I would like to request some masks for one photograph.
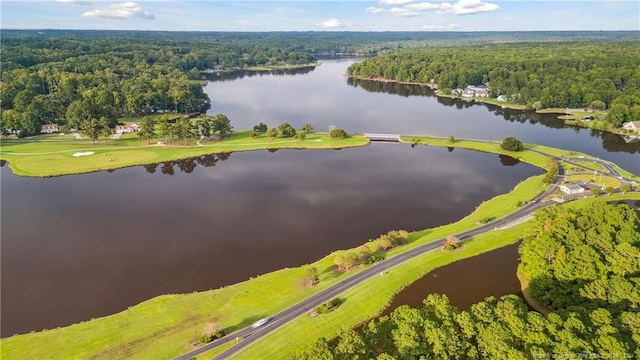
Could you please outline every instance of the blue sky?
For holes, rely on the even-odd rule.
[[[166,0],[155,1],[33,0],[1,0],[1,29],[100,29],[206,31],[385,31],[482,31],[547,30],[640,30],[640,1],[543,1],[537,0],[519,1],[464,0],[424,1],[420,0],[330,1],[308,0],[284,1],[240,0],[188,1]]]

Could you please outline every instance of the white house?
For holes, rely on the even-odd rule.
[[[631,122],[628,122],[622,125],[623,129],[631,131],[640,133],[640,121],[635,121]]]
[[[140,129],[137,123],[129,123],[131,124],[120,125],[116,125],[115,129],[115,133],[118,134],[129,133],[136,132]]]
[[[51,134],[54,133],[58,133],[59,131],[58,125],[56,124],[45,124],[41,126],[41,133]]]
[[[585,191],[585,189],[583,186],[576,184],[565,184],[560,186],[560,190],[565,193],[568,194],[576,194],[581,193]]]
[[[500,95],[495,99],[498,101],[505,102],[507,101],[507,97],[504,95]]]
[[[461,91],[461,92],[462,97],[488,97],[489,95],[489,90],[487,86],[485,85],[468,85],[465,89]]]

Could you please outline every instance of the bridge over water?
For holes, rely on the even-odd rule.
[[[375,141],[394,142],[400,142],[400,135],[398,134],[392,134],[372,133],[363,133],[364,137],[368,138],[371,141]]]

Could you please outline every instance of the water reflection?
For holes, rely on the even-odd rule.
[[[435,96],[433,90],[426,86],[401,84],[396,82],[385,82],[354,78],[347,78],[347,84],[354,87],[361,88],[369,92],[383,93],[395,95],[399,95],[404,97],[415,96],[428,96],[430,97]]]
[[[501,154],[498,155],[498,156],[502,165],[507,166],[514,166],[520,163],[521,162],[517,159],[507,155]]]
[[[393,83],[364,82],[346,79],[344,75],[349,65],[357,60],[328,60],[307,74],[292,76],[251,76],[232,81],[210,82],[204,89],[212,100],[213,107],[210,114],[225,113],[231,120],[235,129],[250,129],[260,121],[272,127],[287,122],[299,130],[305,123],[312,123],[317,130],[326,130],[331,124],[343,128],[348,132],[369,132],[410,134],[426,134],[436,136],[501,140],[508,136],[514,136],[525,142],[534,143],[581,152],[612,161],[630,171],[640,173],[640,161],[636,158],[639,144],[631,145],[615,142],[615,146],[603,145],[601,138],[591,138],[591,130],[567,127],[552,114],[538,114],[432,96],[432,91],[428,87],[410,86]],[[373,87],[376,91],[362,91],[365,86]]]
[[[470,258],[461,260],[432,271],[405,288],[397,294],[381,316],[388,315],[395,309],[402,305],[408,305],[412,307],[422,307],[422,302],[428,295],[433,293],[446,294],[452,304],[462,310],[466,310],[473,304],[481,301],[490,296],[498,297],[510,294],[522,295],[519,281],[516,275],[517,267],[519,262],[518,249],[519,244],[514,244]]]
[[[552,129],[570,129],[577,134],[583,131],[589,133],[591,137],[602,139],[602,149],[612,152],[640,153],[640,142],[627,143],[621,136],[607,132],[565,124],[563,120],[557,118],[558,114],[542,114],[531,111],[516,110],[492,104],[488,104],[462,99],[437,96],[429,87],[425,86],[392,82],[384,82],[361,79],[349,78],[346,83],[351,86],[363,89],[369,92],[382,93],[407,97],[435,97],[438,104],[462,110],[474,107],[486,108],[491,113],[513,123],[540,125]]]
[[[495,155],[459,149],[452,153],[443,148],[384,144],[373,144],[367,147],[332,151],[280,150],[274,153],[262,151],[200,156],[196,158],[104,172],[44,179],[16,177],[7,167],[0,168],[2,180],[0,201],[2,238],[0,255],[2,316],[0,328],[3,336],[59,326],[117,312],[156,295],[211,289],[245,280],[252,276],[314,261],[337,249],[354,247],[392,229],[414,230],[449,223],[466,215],[483,201],[506,192],[522,179],[542,172],[527,164],[504,167]]]
[[[314,70],[316,66],[307,66],[309,67],[304,67],[288,69],[275,69],[271,70],[249,71],[242,70],[234,71],[223,71],[204,74],[207,80],[215,82],[230,81],[246,78],[260,76],[258,77],[267,76],[281,76],[302,75],[307,74]]]
[[[161,163],[155,163],[142,166],[147,172],[152,174],[156,172],[159,165],[161,173],[167,175],[174,175],[176,166],[182,173],[192,173],[197,166],[198,165],[205,167],[210,167],[215,166],[217,162],[228,160],[232,153],[221,153],[217,154],[207,154],[196,157],[172,161],[168,161]]]

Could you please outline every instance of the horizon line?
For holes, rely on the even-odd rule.
[[[4,28],[0,27],[0,31],[117,31],[140,32],[199,32],[203,33],[208,32],[248,33],[301,33],[305,32],[326,33],[506,33],[529,32],[640,32],[640,28],[631,30],[627,29],[605,30],[587,30],[581,29],[569,30],[565,29],[559,30],[490,30],[162,30],[140,29],[91,29],[51,28]]]

